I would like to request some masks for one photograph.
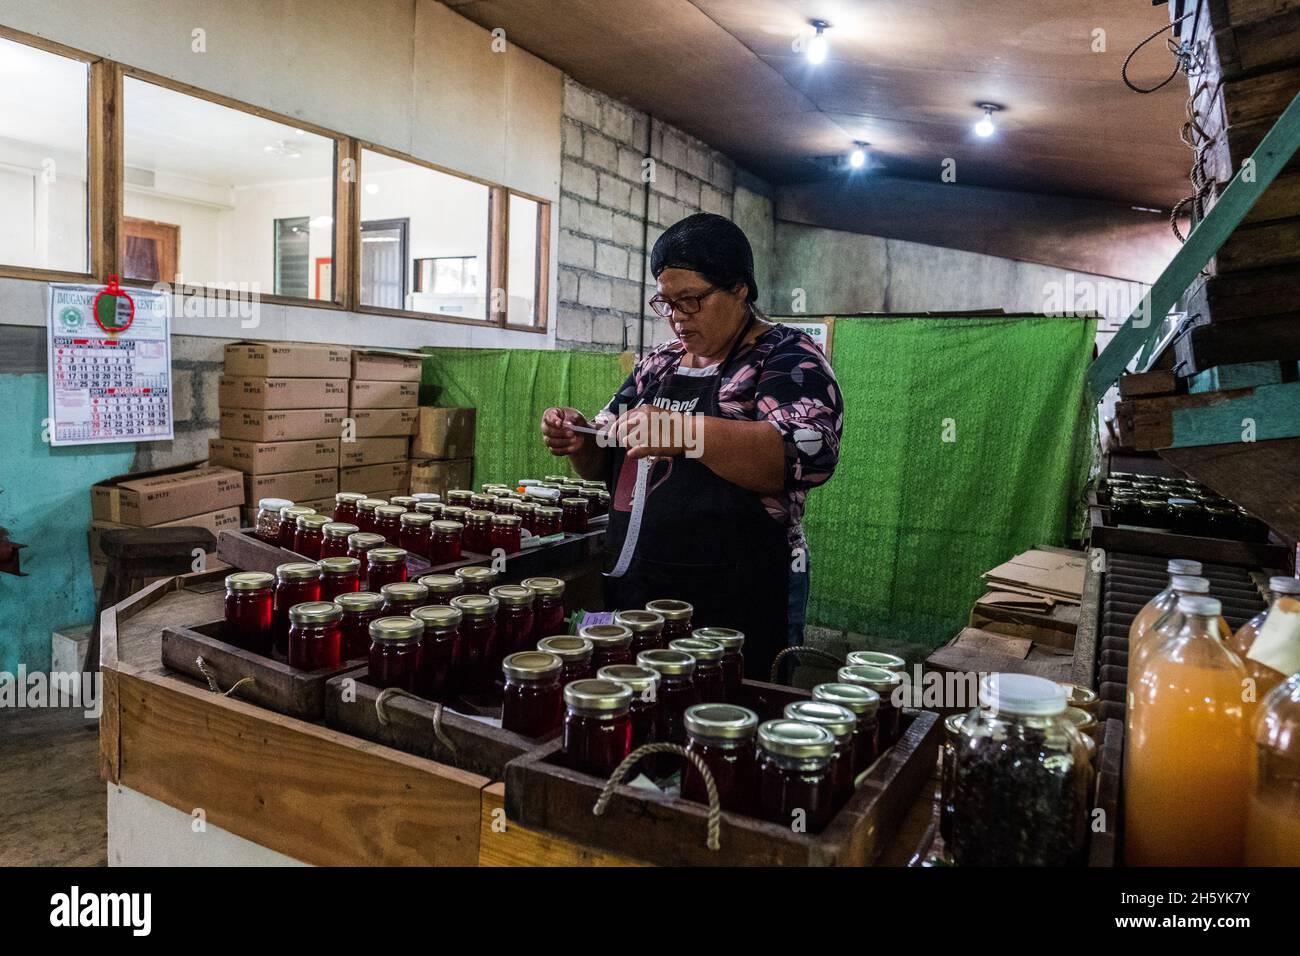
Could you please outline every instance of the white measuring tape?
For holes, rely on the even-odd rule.
[[[621,552],[615,567],[607,576],[616,578],[622,577],[627,571],[634,554],[644,511],[653,458],[642,458],[637,463],[637,472],[632,497],[632,502],[627,531]]]

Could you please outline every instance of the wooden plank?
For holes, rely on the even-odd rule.
[[[1093,507],[1090,511],[1092,545],[1113,553],[1127,553],[1166,558],[1186,558],[1224,564],[1252,566],[1277,566],[1278,560],[1285,560],[1287,550],[1279,546],[1253,542],[1185,535],[1149,530],[1117,527],[1105,524],[1103,509]],[[1180,464],[1181,453],[1196,449],[1170,449],[1161,451],[1162,455],[1180,454],[1172,459]],[[1209,482],[1201,473],[1197,478],[1209,486]]]
[[[187,813],[202,809],[209,823],[299,860],[320,865],[411,865],[470,866],[478,862],[481,791],[487,779],[372,744],[225,697],[160,673],[121,674],[121,783]]]
[[[1121,400],[1138,397],[1175,394],[1179,389],[1179,380],[1171,370],[1155,370],[1142,373],[1128,373],[1121,376],[1118,383]]]
[[[1120,798],[1123,757],[1123,721],[1108,718],[1103,724],[1103,735],[1095,762],[1097,772],[1095,808],[1102,811],[1104,827],[1100,832],[1090,826],[1090,835],[1088,865],[1096,867],[1113,867],[1119,864],[1119,838],[1121,831]]]
[[[1197,325],[1223,322],[1270,315],[1284,315],[1295,321],[1300,321],[1300,266],[1261,270],[1256,270],[1211,277],[1198,283],[1188,295],[1187,313]]]
[[[1257,362],[1292,362],[1300,360],[1300,318],[1283,315],[1267,315],[1193,326],[1185,330],[1172,344],[1179,376],[1186,377],[1216,366],[1243,364]]]
[[[496,867],[642,867],[650,864],[617,854],[607,852],[524,826],[519,823],[507,820],[505,808],[505,784],[498,781],[485,788],[482,795],[482,814],[479,841],[479,866]]]
[[[1275,385],[1261,386],[1223,402],[1200,407],[1174,409],[1172,413],[1173,438],[1168,447],[1184,447],[1262,441],[1300,436],[1300,381]],[[1246,438],[1247,422],[1253,430],[1252,437]],[[1211,393],[1228,396],[1234,393]]]
[[[1096,689],[1095,666],[1098,649],[1098,635],[1102,574],[1095,566],[1097,562],[1090,558],[1085,575],[1084,586],[1079,607],[1078,625],[1076,630],[1070,681],[1083,688]],[[1099,545],[1093,542],[1094,549]]]

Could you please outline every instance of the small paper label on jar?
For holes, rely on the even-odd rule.
[[[1293,598],[1283,597],[1278,600],[1270,611],[1259,634],[1247,655],[1248,659],[1288,676],[1300,670],[1300,602]]]

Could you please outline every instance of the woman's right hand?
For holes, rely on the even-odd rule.
[[[546,410],[541,421],[541,431],[544,442],[554,456],[571,456],[579,452],[586,446],[587,436],[574,432],[568,425],[588,426],[586,419],[577,409],[565,407],[554,407]]]

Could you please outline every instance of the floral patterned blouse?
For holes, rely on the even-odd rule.
[[[781,433],[785,448],[785,490],[762,499],[770,515],[787,526],[792,549],[805,546],[801,524],[808,490],[829,480],[838,462],[843,420],[843,401],[835,376],[821,351],[805,333],[776,323],[737,356],[719,390],[720,414],[730,419],[767,421]],[[680,341],[674,339],[653,348],[638,364],[593,424],[599,425],[614,419],[618,409],[636,406],[647,392],[676,371],[686,351]]]

